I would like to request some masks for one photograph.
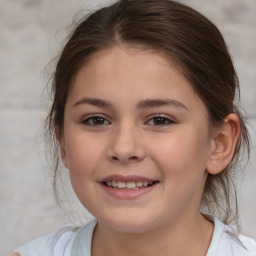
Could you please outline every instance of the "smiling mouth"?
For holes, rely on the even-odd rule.
[[[104,185],[107,187],[108,187],[120,190],[138,190],[146,187],[150,187],[160,182],[156,181],[129,181],[129,182],[109,180],[110,181],[104,181],[103,184]]]

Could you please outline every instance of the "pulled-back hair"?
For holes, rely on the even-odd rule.
[[[224,40],[221,34],[214,24],[205,17],[193,9],[176,1],[162,0],[120,0],[109,6],[102,8],[83,18],[71,35],[63,49],[57,63],[55,72],[52,79],[51,90],[53,101],[46,123],[48,137],[55,147],[55,186],[58,170],[59,156],[58,145],[55,134],[56,127],[60,132],[60,137],[63,131],[65,104],[73,81],[79,70],[90,56],[99,50],[125,44],[134,47],[141,46],[163,52],[171,61],[175,62],[205,105],[209,114],[209,125],[210,131],[222,125],[225,117],[230,113],[236,113],[239,118],[241,130],[232,161],[223,171],[216,175],[208,174],[202,199],[201,206],[208,214],[216,214],[226,222],[237,217],[235,194],[230,192],[234,189],[233,178],[235,168],[241,155],[242,149],[249,151],[249,142],[248,133],[243,118],[234,102],[239,98],[239,82],[231,58]]]

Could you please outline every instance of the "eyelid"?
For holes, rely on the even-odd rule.
[[[91,114],[84,116],[81,121],[82,124],[87,124],[93,126],[94,126],[93,124],[89,124],[88,122],[91,118],[95,118],[99,117],[104,119],[104,120],[108,122],[108,124],[112,124],[111,123],[109,120],[109,118],[102,114]],[[106,124],[101,124],[104,125]],[[97,126],[96,124],[95,126]],[[99,124],[98,126],[100,126]]]
[[[170,122],[167,124],[157,125],[153,124],[151,125],[158,126],[165,126],[170,125],[176,123],[175,119],[169,116],[170,115],[160,114],[155,114],[153,115],[152,115],[148,117],[146,122],[145,122],[146,124],[150,122],[149,121],[153,120],[155,118],[162,118],[167,120]]]

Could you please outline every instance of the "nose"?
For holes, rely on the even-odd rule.
[[[122,164],[127,164],[142,161],[145,157],[145,151],[143,145],[142,137],[138,130],[138,129],[131,125],[127,124],[120,127],[119,127],[114,131],[111,137],[110,142],[107,153],[108,157],[111,161],[118,162]]]

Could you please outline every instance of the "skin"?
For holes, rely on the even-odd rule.
[[[224,121],[223,127],[217,130],[213,137],[209,135],[208,111],[189,83],[172,62],[161,53],[123,46],[100,51],[93,55],[79,71],[70,91],[65,107],[64,132],[59,138],[63,163],[69,169],[72,186],[80,201],[98,220],[93,238],[92,255],[131,255],[159,255],[163,256],[206,255],[213,231],[213,223],[200,215],[200,203],[207,174],[220,172],[231,160],[239,131],[238,118],[232,113]],[[109,175],[120,175],[124,177],[131,175],[138,175],[158,182],[147,193],[132,199],[114,197],[105,191],[101,182]]]

